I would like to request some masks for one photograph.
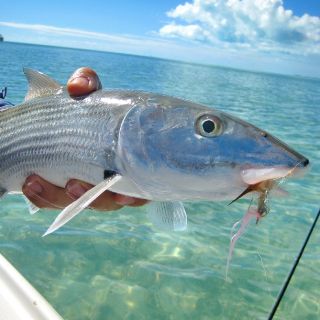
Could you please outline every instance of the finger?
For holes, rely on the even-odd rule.
[[[113,192],[112,192],[107,191],[102,194],[90,204],[90,208],[96,209],[99,210],[110,211],[120,209],[123,205],[115,202],[113,199]],[[86,183],[85,182],[73,179],[68,182],[66,186],[66,191],[69,196],[73,199],[75,200],[79,198],[81,196],[87,191],[93,187],[93,185]]]
[[[138,207],[143,206],[151,201],[144,199],[135,198],[135,202],[129,205],[129,206],[134,207]]]
[[[142,206],[149,202],[148,200],[132,197],[127,196],[120,194],[114,193],[113,196],[113,200],[118,204],[129,206],[135,207]]]
[[[87,67],[83,67],[78,69],[77,69],[70,78],[67,83],[67,89],[70,95],[75,97],[80,96],[86,95],[92,92],[102,88],[102,86],[99,78],[95,71]]]
[[[54,185],[43,179],[39,176],[35,175],[30,175],[26,180],[22,188],[22,190],[26,197],[39,208],[63,208],[69,205],[73,201],[67,194],[64,188],[61,188]]]

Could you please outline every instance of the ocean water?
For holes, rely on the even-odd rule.
[[[66,82],[70,74],[79,66],[90,66],[99,73],[104,87],[136,89],[159,92],[192,100],[232,113],[272,133],[309,158],[313,166],[303,178],[286,180],[285,186],[290,196],[271,199],[271,211],[258,225],[252,224],[236,246],[229,273],[229,280],[225,281],[225,271],[232,225],[243,216],[249,205],[249,200],[241,200],[228,207],[226,202],[202,202],[186,204],[189,220],[187,232],[163,233],[155,230],[146,217],[145,208],[127,208],[114,212],[86,211],[56,233],[45,238],[41,236],[58,212],[53,210],[30,216],[22,196],[8,196],[0,202],[0,252],[16,266],[20,271],[48,300],[65,319],[266,319],[311,225],[319,207],[320,168],[319,164],[320,146],[320,79],[316,79],[241,71],[232,69],[192,64],[142,57],[82,50],[9,43],[0,43],[0,86],[8,86],[8,99],[15,103],[21,102],[28,87],[21,68],[27,66],[49,74],[62,83]],[[320,225],[318,224],[274,319],[320,319]]]

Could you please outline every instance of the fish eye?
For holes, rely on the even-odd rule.
[[[222,130],[222,124],[221,120],[217,117],[212,115],[201,115],[196,121],[196,130],[199,135],[206,137],[215,137],[221,134]]]

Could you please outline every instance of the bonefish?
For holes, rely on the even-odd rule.
[[[45,234],[53,232],[74,217],[106,190],[151,200],[149,211],[150,219],[159,227],[177,230],[186,229],[187,217],[182,201],[208,200],[212,201],[227,200],[232,201],[249,192],[260,193],[259,215],[266,213],[261,200],[266,193],[266,182],[275,181],[296,172],[308,165],[308,159],[268,133],[230,114],[192,102],[164,95],[139,91],[119,90],[99,90],[89,95],[76,99],[70,98],[65,88],[44,74],[30,69],[23,69],[30,85],[24,103],[0,112],[0,195],[20,191],[25,180],[30,174],[37,174],[57,186],[64,187],[69,179],[73,178],[87,181],[95,186],[61,212]]]

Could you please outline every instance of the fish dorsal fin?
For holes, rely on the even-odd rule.
[[[161,230],[166,231],[183,231],[187,229],[187,215],[184,207],[182,202],[177,201],[175,202],[152,202],[148,205],[147,209],[147,213],[148,217],[153,224],[155,226]]]
[[[38,97],[45,96],[51,94],[55,92],[62,87],[61,86],[58,82],[57,82],[48,76],[38,71],[27,68],[23,68],[23,71],[28,81],[29,86],[28,91],[25,97],[25,101]]]

